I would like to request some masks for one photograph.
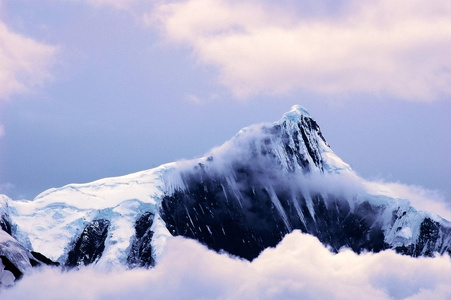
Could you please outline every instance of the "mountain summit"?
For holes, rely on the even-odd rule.
[[[213,250],[226,252],[251,261],[266,248],[276,246],[285,235],[296,229],[315,236],[333,252],[345,246],[358,253],[365,251],[376,252],[389,249],[411,256],[431,256],[437,253],[451,255],[451,223],[434,214],[415,210],[408,201],[367,191],[363,180],[331,150],[317,123],[303,107],[296,105],[278,121],[272,124],[259,124],[244,128],[233,138],[200,159],[170,163],[156,168],[118,177],[101,179],[90,183],[69,185],[45,191],[30,201],[15,201],[3,196],[0,200],[0,224],[3,231],[0,236],[0,282],[11,282],[11,276],[17,277],[28,270],[28,266],[42,264],[58,264],[66,268],[78,268],[91,264],[107,269],[125,265],[129,268],[155,266],[164,251],[166,240],[172,236],[182,236],[196,240]]]

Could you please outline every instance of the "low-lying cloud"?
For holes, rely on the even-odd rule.
[[[58,269],[45,268],[23,278],[15,287],[0,292],[2,299],[117,299],[379,299],[451,299],[451,259],[448,255],[431,258],[415,258],[399,255],[391,251],[385,251],[377,254],[369,253],[358,255],[349,250],[342,250],[336,255],[327,250],[315,237],[295,231],[290,234],[275,248],[266,249],[259,257],[252,262],[245,261],[209,250],[195,241],[179,237],[169,239],[166,252],[156,267],[149,270],[141,269],[104,272],[88,267],[80,270],[61,273]]]

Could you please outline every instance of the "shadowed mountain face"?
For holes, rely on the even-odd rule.
[[[69,251],[67,260],[65,264],[68,267],[74,267],[79,266],[88,265],[94,262],[99,259],[103,252],[105,247],[105,240],[107,236],[109,224],[111,223],[107,220],[102,219],[98,220],[95,220],[86,226],[81,234],[77,239],[72,249]]]
[[[127,264],[131,267],[150,267],[155,265],[155,261],[152,246],[152,238],[154,233],[151,228],[153,224],[154,218],[154,213],[146,212],[138,218],[135,224],[135,234],[131,248],[130,252],[127,258]]]
[[[365,251],[378,252],[385,249],[393,249],[400,253],[412,256],[432,256],[435,252],[451,254],[450,247],[451,229],[429,218],[424,218],[420,225],[419,235],[417,241],[407,246],[387,243],[384,228],[391,228],[407,214],[397,216],[396,211],[392,211],[390,207],[374,204],[371,200],[358,202],[351,208],[347,199],[331,195],[325,197],[318,193],[305,196],[303,192],[291,186],[289,182],[272,187],[265,179],[262,183],[258,178],[253,178],[252,171],[236,170],[236,185],[241,188],[232,187],[229,180],[217,175],[208,177],[205,167],[199,166],[195,171],[185,174],[186,191],[180,190],[164,198],[162,204],[162,216],[171,234],[184,236],[195,239],[217,251],[223,250],[237,256],[251,260],[257,257],[265,248],[277,245],[285,235],[295,229],[314,235],[324,244],[334,251],[347,247],[358,253]],[[390,214],[394,217],[387,223],[383,221],[386,214]],[[403,228],[397,228],[398,232]]]
[[[302,192],[291,187],[289,183],[272,186],[266,181],[261,181],[242,169],[236,171],[236,184],[241,187],[237,190],[222,176],[207,176],[203,167],[199,166],[198,171],[185,175],[186,191],[176,191],[173,195],[164,197],[162,204],[162,216],[171,234],[184,236],[195,239],[217,251],[224,250],[234,255],[253,260],[264,248],[276,246],[286,234],[295,229],[314,235],[322,242],[336,251],[345,245],[357,252],[368,250],[377,252],[390,246],[385,244],[380,215],[385,211],[383,207],[372,206],[369,202],[364,202],[351,209],[347,200],[331,196],[324,197],[320,194],[304,196]]]

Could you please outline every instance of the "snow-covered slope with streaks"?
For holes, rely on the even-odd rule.
[[[156,169],[149,170],[114,178],[107,178],[85,184],[74,184],[45,191],[31,201],[17,201],[12,203],[10,217],[14,225],[14,235],[18,241],[30,248],[45,254],[49,258],[64,264],[76,237],[80,236],[86,226],[96,220],[105,220],[109,222],[108,234],[105,240],[107,246],[97,262],[99,266],[112,266],[126,263],[127,251],[130,246],[130,241],[135,234],[135,222],[138,216],[145,212],[157,213],[162,199],[164,186],[162,176],[174,167],[169,164]],[[157,217],[154,227],[164,228]],[[159,253],[158,246],[159,235],[155,237],[156,253]],[[165,234],[163,229],[162,236],[163,240]]]

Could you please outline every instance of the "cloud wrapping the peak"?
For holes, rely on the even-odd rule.
[[[140,269],[105,272],[89,267],[80,270],[62,273],[56,269],[44,269],[22,279],[14,288],[0,291],[1,299],[21,299],[30,297],[30,291],[33,291],[33,299],[209,299],[401,299],[449,299],[451,295],[451,260],[449,256],[438,256],[434,258],[414,258],[397,254],[392,251],[385,251],[377,254],[369,253],[358,255],[349,250],[343,250],[337,254],[330,253],[314,236],[295,231],[290,234],[275,248],[267,248],[253,263],[210,251],[195,241],[177,237],[168,240],[167,250],[155,268],[148,270]]]
[[[369,1],[346,1],[333,13],[320,10],[309,16],[309,7],[291,7],[285,2],[269,4],[261,1],[187,0],[159,4],[152,13],[145,16],[144,20],[149,24],[158,24],[162,29],[167,40],[190,47],[200,62],[215,66],[219,71],[220,81],[238,97],[244,98],[263,93],[285,93],[293,90],[300,89],[326,94],[366,93],[388,95],[416,101],[432,101],[444,95],[451,95],[451,58],[448,53],[451,48],[451,4],[447,0],[418,1],[385,0]]]
[[[55,56],[58,50],[57,47],[38,42],[28,37],[16,33],[12,31],[0,19],[0,104],[9,99],[13,94],[26,93],[43,84],[52,78],[50,70],[55,61]]]

